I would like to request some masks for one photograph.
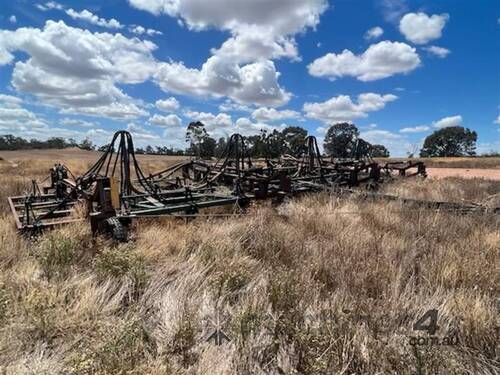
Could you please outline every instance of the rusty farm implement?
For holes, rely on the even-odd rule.
[[[221,157],[215,162],[195,160],[181,162],[151,174],[144,173],[135,154],[132,135],[125,131],[118,131],[101,157],[82,176],[74,176],[66,166],[57,163],[50,171],[50,185],[40,187],[36,181],[32,181],[32,190],[29,194],[8,198],[17,228],[23,232],[34,234],[48,228],[61,225],[83,219],[75,214],[78,206],[84,206],[94,234],[110,233],[116,240],[127,241],[127,229],[131,221],[138,218],[165,216],[176,214],[193,215],[206,208],[237,205],[243,207],[253,200],[266,199],[280,199],[302,193],[321,191],[350,193],[359,192],[366,198],[395,200],[428,207],[453,209],[465,211],[482,210],[482,207],[440,202],[432,202],[404,199],[375,192],[378,185],[385,181],[408,176],[425,176],[425,165],[420,162],[406,162],[379,164],[371,159],[327,160],[321,154],[314,136],[307,137],[301,157],[297,158],[287,155],[277,160],[253,161],[244,139],[239,133],[231,136]]]

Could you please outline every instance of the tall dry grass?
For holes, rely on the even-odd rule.
[[[92,239],[88,225],[74,225],[49,232],[36,241],[28,241],[19,236],[4,205],[0,217],[0,370],[6,374],[486,374],[498,371],[498,322],[500,218],[482,215],[459,216],[452,213],[410,209],[394,203],[370,203],[319,194],[292,200],[276,208],[265,205],[251,207],[249,216],[221,219],[143,221],[134,224],[131,243],[117,245],[105,238]],[[391,191],[426,198],[479,200],[500,192],[499,184],[453,179],[421,182],[417,180],[386,188]],[[458,336],[458,346],[411,346],[409,337],[426,334],[413,331],[411,326],[424,312],[435,307],[439,312],[437,336]],[[2,193],[22,191],[23,182],[9,174],[1,174]],[[221,329],[231,341],[218,346],[206,340],[215,329]]]

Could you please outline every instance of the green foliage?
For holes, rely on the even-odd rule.
[[[208,136],[205,136],[200,145],[200,156],[203,158],[208,158],[214,156],[215,156],[216,146],[216,140]]]
[[[186,132],[186,140],[189,144],[189,148],[188,152],[193,155],[203,158],[208,158],[214,156],[216,151],[216,146],[217,142],[212,138],[208,134],[203,123],[199,121],[189,123]]]
[[[371,156],[374,157],[380,157],[385,158],[390,156],[389,150],[384,146],[383,145],[375,144],[376,145],[371,145]]]
[[[126,246],[120,246],[112,248],[108,248],[96,257],[96,269],[101,276],[119,278],[128,278],[133,282],[136,292],[142,291],[146,284],[147,280],[147,276],[143,258]]]
[[[221,137],[217,142],[215,149],[215,156],[220,158],[226,149],[227,145],[227,140],[223,137]]]
[[[381,145],[373,145],[359,137],[359,131],[354,124],[346,123],[338,123],[329,127],[326,134],[324,142],[324,149],[327,155],[337,158],[354,158],[358,159],[369,156],[386,157],[389,155],[388,149]]]
[[[261,130],[260,135],[254,135],[246,137],[246,143],[248,144],[250,155],[253,157],[275,157],[272,155],[273,151],[277,154],[281,151],[279,146],[272,149],[270,143],[273,136],[270,134],[268,135],[266,130]],[[276,129],[274,132],[277,133]]]
[[[32,149],[61,149],[69,147],[76,147],[79,145],[72,139],[66,140],[63,138],[58,137],[54,137],[50,138],[45,141],[35,139],[27,140],[21,137],[17,137],[12,135],[4,135],[0,137],[0,150],[9,150]]]
[[[92,142],[89,138],[85,138],[78,146],[80,149],[84,150],[88,150],[90,151],[95,149],[95,147]]]
[[[77,238],[73,238],[63,235],[58,232],[51,232],[44,236],[40,243],[35,253],[35,255],[39,262],[43,270],[46,277],[51,278],[57,275],[63,276],[66,275],[69,269],[76,259],[78,251],[81,246]]]
[[[326,134],[324,142],[324,150],[329,155],[336,158],[347,158],[353,155],[355,146],[355,142],[360,133],[354,124],[344,123],[338,123],[329,127]]]
[[[303,149],[305,143],[305,139],[307,136],[307,130],[297,126],[290,126],[283,129],[282,134],[284,145],[284,153],[299,157]]]
[[[156,148],[154,152],[153,151],[154,154],[165,155],[175,155],[180,156],[185,155],[185,154],[184,150],[179,149],[175,149],[171,147],[163,146],[156,146]]]
[[[121,323],[118,327],[114,326],[110,327],[98,327],[99,337],[104,337],[104,342],[100,343],[85,350],[77,356],[75,356],[68,361],[68,370],[70,374],[77,375],[96,374],[105,375],[109,374],[132,375],[138,375],[143,373],[139,366],[145,359],[149,355],[153,355],[156,351],[156,346],[154,342],[150,337],[148,330],[138,320],[132,320]]]
[[[48,286],[38,286],[29,290],[23,300],[22,308],[23,316],[28,325],[31,334],[33,338],[39,339],[49,343],[56,337],[62,334],[59,323],[62,317],[57,315],[70,304],[71,300],[68,296],[56,287],[50,285]]]
[[[218,295],[225,296],[229,302],[236,302],[238,297],[237,293],[250,281],[250,275],[244,264],[231,263],[213,275],[210,280],[211,284],[216,291]]]
[[[448,157],[471,156],[476,154],[475,150],[477,138],[477,133],[461,126],[454,126],[452,127],[447,127],[436,131],[430,135],[425,139],[423,147],[420,152],[420,157]]]
[[[275,129],[270,133],[262,129],[260,134],[246,137],[248,143],[250,148],[250,153],[252,157],[263,157],[276,158],[284,154],[289,154],[299,157],[303,149],[307,135],[307,130],[296,126],[289,126],[282,130],[281,132]]]

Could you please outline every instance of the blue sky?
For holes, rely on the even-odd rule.
[[[192,120],[202,120],[214,138],[237,132],[250,134],[291,125],[302,126],[321,140],[329,124],[349,120],[357,125],[364,139],[386,145],[394,156],[418,150],[425,136],[444,126],[462,125],[478,132],[478,152],[500,151],[500,2],[492,0],[405,1],[401,0],[211,0],[61,1],[57,2],[3,1],[0,10],[0,134],[16,134],[27,138],[72,137],[78,140],[88,137],[98,144],[107,143],[114,130],[127,129],[133,133],[138,144],[167,145],[184,148],[185,127]]]

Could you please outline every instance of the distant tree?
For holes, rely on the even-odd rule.
[[[9,134],[0,137],[0,149],[3,150],[12,150],[21,149],[32,148],[32,145],[26,140],[20,137],[17,137]]]
[[[305,139],[307,136],[307,130],[297,126],[289,126],[282,130],[283,148],[283,153],[291,154],[291,155],[299,157],[302,152],[305,143]]]
[[[268,150],[270,147],[269,143],[270,141],[270,136],[265,129],[261,129],[259,134],[255,135],[247,136],[246,138],[246,142],[248,146],[250,154],[253,157],[260,158],[264,157],[268,154]]]
[[[453,127],[447,127],[436,131],[430,135],[425,139],[423,147],[420,152],[420,157],[445,157],[468,156],[476,155],[475,151],[477,138],[477,133],[461,126],[455,126]]]
[[[188,125],[186,132],[186,142],[190,143],[188,151],[197,157],[201,157],[201,143],[203,142],[204,138],[208,136],[205,126],[202,122],[198,121],[192,122]]]
[[[285,144],[283,134],[275,128],[272,132],[267,135],[265,145],[266,143],[265,154],[262,156],[266,156],[269,158],[277,158],[285,153]]]
[[[92,142],[89,138],[85,138],[78,146],[80,149],[85,150],[94,150],[95,147]]]
[[[6,135],[0,135],[0,150],[9,150],[32,149],[62,149],[62,148],[79,146],[74,139],[70,139],[66,140],[60,137],[53,137],[46,140],[30,139],[29,141],[21,137],[19,137],[12,135],[8,134]]]
[[[352,156],[353,158],[359,159],[370,156],[372,152],[372,145],[368,142],[360,138],[356,138]]]
[[[359,132],[355,124],[343,123],[338,123],[333,125],[328,128],[324,141],[324,149],[327,155],[337,158],[345,158],[352,157],[355,151],[357,140],[359,136]]]
[[[226,149],[227,145],[227,141],[224,137],[220,137],[218,141],[217,142],[215,150],[215,156],[220,158]]]
[[[26,148],[35,149],[41,149],[48,148],[47,142],[45,141],[41,141],[36,139],[32,139],[29,141],[29,145],[26,145]]]
[[[76,140],[72,138],[69,138],[67,141],[68,148],[69,147],[78,147],[78,144]]]
[[[57,149],[61,149],[67,147],[67,145],[64,139],[65,138],[57,137],[52,137],[47,140],[47,148]]]
[[[200,148],[199,153],[201,158],[209,158],[213,156],[215,156],[217,141],[211,137],[207,135],[203,137],[199,146]]]
[[[172,149],[173,153],[172,155],[182,156],[187,155],[186,151],[181,149]]]
[[[377,157],[386,158],[390,156],[389,150],[384,146],[383,145],[375,144],[376,145],[371,145],[371,156],[373,157]]]
[[[151,145],[147,145],[145,149],[145,153],[148,154],[154,154],[154,152],[155,152],[153,147]]]
[[[98,151],[103,152],[107,151],[107,150],[109,146],[109,144],[104,144],[106,145],[103,145],[97,148]]]

